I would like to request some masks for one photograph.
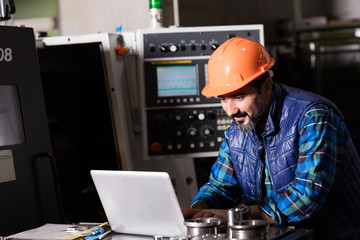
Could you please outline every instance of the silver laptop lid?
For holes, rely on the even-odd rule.
[[[112,230],[118,233],[135,234],[153,236],[158,235],[166,237],[182,236],[186,236],[186,228],[184,224],[184,218],[169,176],[166,172],[125,171],[96,170],[92,170],[91,175]]]

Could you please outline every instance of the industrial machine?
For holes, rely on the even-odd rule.
[[[140,30],[136,32],[104,33],[74,36],[45,37],[37,40],[40,67],[54,152],[59,165],[60,185],[62,184],[64,194],[68,194],[71,184],[78,183],[71,195],[78,194],[80,198],[85,197],[80,193],[90,185],[89,169],[113,169],[163,171],[168,172],[171,177],[181,205],[187,207],[198,190],[197,175],[194,165],[194,158],[204,158],[216,156],[225,132],[231,121],[222,110],[221,105],[217,99],[203,97],[200,92],[207,81],[206,65],[211,53],[222,43],[233,36],[242,36],[264,43],[263,25],[241,25],[235,26],[200,27],[186,28],[161,28]],[[75,207],[74,199],[70,200],[68,206]],[[86,206],[79,203],[76,211]],[[65,205],[68,196],[64,196]]]
[[[205,157],[216,156],[225,132],[231,123],[231,121],[224,112],[219,101],[215,98],[207,98],[201,95],[201,91],[207,82],[207,61],[214,50],[227,39],[238,36],[248,38],[264,44],[263,25],[241,25],[237,26],[229,26],[156,29],[141,30],[137,32],[137,42],[139,50],[139,79],[141,88],[142,130],[144,159],[176,157]]]
[[[0,71],[1,75],[0,90],[0,190],[1,196],[0,203],[2,207],[0,221],[0,235],[6,235],[38,226],[47,222],[59,222],[61,217],[59,199],[59,191],[55,164],[53,156],[49,132],[47,126],[47,121],[37,55],[33,31],[32,28],[0,26]]]
[[[46,37],[37,39],[36,44],[39,66],[26,65],[33,70],[39,69],[36,84],[29,81],[24,81],[23,71],[10,72],[16,61],[9,61],[10,57],[17,60],[20,55],[14,40],[11,44],[9,38],[2,38],[0,52],[0,65],[3,69],[1,74],[9,73],[3,83],[14,86],[18,89],[22,117],[29,118],[29,109],[36,109],[41,112],[30,116],[48,117],[41,125],[47,127],[51,136],[36,134],[49,144],[44,151],[32,145],[31,150],[40,154],[35,163],[45,162],[37,171],[53,173],[49,174],[50,180],[42,181],[47,175],[41,174],[40,199],[44,198],[42,189],[48,189],[43,183],[49,183],[53,198],[44,205],[44,214],[55,213],[44,220],[63,218],[70,222],[85,221],[99,221],[93,211],[97,204],[91,194],[91,181],[89,173],[91,169],[111,169],[164,171],[169,173],[181,206],[187,207],[198,190],[193,158],[205,158],[217,155],[219,147],[230,121],[223,111],[217,99],[205,98],[200,92],[207,82],[206,66],[211,53],[224,41],[235,36],[247,37],[263,43],[263,25],[246,25],[244,26],[232,26],[146,29],[135,32],[113,33],[103,33],[75,36]],[[20,171],[17,152],[21,145],[28,146],[31,142],[31,131],[39,132],[37,127],[29,127],[29,121],[24,119],[18,129],[26,131],[21,135],[7,135],[19,137],[19,143],[7,138],[5,143],[0,146],[0,155],[8,160],[0,162],[5,165],[7,170],[14,163],[15,175],[10,175],[11,180],[7,180],[0,184],[0,188],[8,188],[21,181],[28,183],[33,181],[22,179],[24,174]],[[40,103],[31,103],[36,100],[45,102],[46,113]],[[29,189],[28,199],[38,191]],[[21,58],[33,64],[38,62],[29,58]],[[59,216],[57,210],[62,207],[64,216]],[[25,89],[42,93],[24,93]],[[32,120],[31,124],[40,124],[41,120]],[[5,204],[9,204],[10,198],[2,198]],[[18,194],[22,191],[11,190],[11,194]],[[20,33],[13,38],[24,39]],[[22,211],[35,216],[29,209]],[[10,36],[4,27],[2,34]],[[24,30],[31,39],[35,36]],[[31,100],[23,101],[31,95]],[[28,56],[35,57],[32,51]],[[41,223],[32,221],[36,226]],[[34,88],[40,84],[42,88]],[[57,170],[52,169],[56,164]],[[47,207],[52,210],[45,211]],[[17,199],[14,195],[11,199]]]

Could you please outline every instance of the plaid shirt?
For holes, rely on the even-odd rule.
[[[300,125],[299,154],[298,164],[295,173],[295,177],[284,193],[279,194],[274,191],[268,171],[267,161],[265,155],[265,181],[266,191],[263,201],[258,204],[265,212],[279,224],[289,222],[294,222],[304,220],[308,218],[313,214],[319,211],[324,202],[334,180],[336,173],[336,163],[344,153],[348,135],[346,127],[340,117],[325,105],[315,105],[307,111]],[[209,203],[213,208],[228,208],[233,206],[241,201],[241,190],[237,178],[234,170],[229,152],[228,130],[220,149],[218,158],[212,168],[209,180],[200,190],[197,196],[193,199],[193,204],[198,201],[204,201]]]

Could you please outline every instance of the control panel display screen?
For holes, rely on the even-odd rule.
[[[196,65],[184,65],[182,66],[157,66],[157,77],[158,93],[158,97],[168,97],[185,96],[198,95],[198,86],[197,69]]]

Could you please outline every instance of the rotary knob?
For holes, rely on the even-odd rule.
[[[194,128],[190,128],[187,130],[187,134],[190,136],[195,136],[197,134],[197,130]]]
[[[160,51],[165,53],[166,52],[170,51],[169,50],[169,48],[167,46],[163,45],[160,46]]]
[[[211,45],[211,49],[214,50],[215,50],[220,46],[216,43],[212,43]]]
[[[191,120],[196,120],[197,119],[197,115],[192,113],[188,115],[188,119]]]
[[[200,131],[200,135],[204,137],[207,137],[213,134],[214,132],[214,131],[211,126],[207,125],[205,125],[201,127]]]
[[[206,130],[205,128],[203,132],[205,136],[207,136],[211,134],[211,130],[208,128],[206,128]]]

